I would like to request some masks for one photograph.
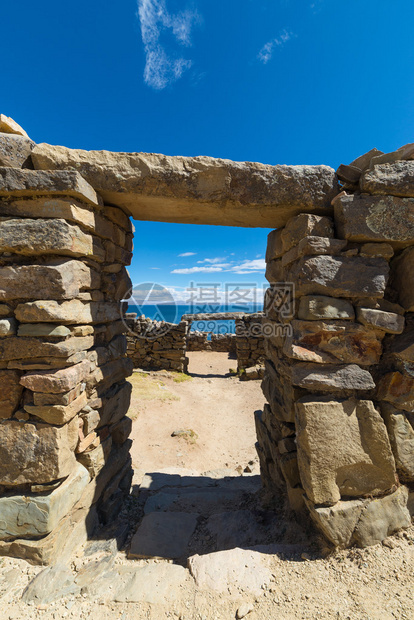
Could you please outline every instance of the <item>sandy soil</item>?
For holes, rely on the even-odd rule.
[[[229,358],[229,353],[189,352],[189,379],[177,384],[177,373],[158,372],[150,373],[135,372],[131,380],[134,386],[130,413],[134,417],[132,456],[135,473],[134,484],[139,484],[144,472],[152,472],[169,467],[183,467],[203,473],[212,470],[245,468],[251,460],[257,462],[257,454],[254,446],[256,439],[254,420],[254,411],[263,407],[264,398],[260,386],[260,381],[242,381],[228,372],[236,367],[236,360]],[[181,436],[172,437],[172,432],[191,429],[197,436],[194,440]]]

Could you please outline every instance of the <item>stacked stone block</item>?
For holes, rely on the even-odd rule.
[[[254,366],[263,364],[265,356],[263,329],[263,316],[260,312],[255,314],[245,315],[235,320],[236,326],[236,348],[238,367],[238,371],[241,372]]]
[[[414,226],[414,147],[410,145],[392,154],[384,155],[375,150],[337,171],[346,189],[333,199],[333,217],[303,213],[289,220],[284,228],[270,232],[268,239],[266,276],[270,284],[265,300],[266,326],[266,371],[262,386],[268,404],[255,416],[263,482],[271,492],[286,489],[292,507],[297,510],[308,510],[316,525],[333,545],[345,547],[354,544],[365,546],[379,542],[398,529],[410,525],[410,489],[414,483]],[[290,314],[280,300],[280,291],[293,286],[294,301]]]
[[[124,494],[129,492],[132,473],[129,453],[131,421],[127,416],[131,387],[124,379],[132,372],[132,363],[126,356],[122,300],[132,286],[125,266],[131,262],[132,227],[128,216],[120,209],[105,205],[89,184],[75,171],[37,171],[10,167],[15,161],[9,151],[8,167],[0,167],[0,544],[0,554],[21,557],[35,563],[46,564],[71,551],[85,540],[99,523],[108,523],[119,510]]]
[[[133,364],[134,368],[139,368],[147,370],[157,370],[161,369],[187,372],[188,360],[186,356],[188,324],[185,320],[177,324],[152,320],[142,315],[141,317],[127,319],[128,330],[127,341],[127,353]]]
[[[189,331],[187,338],[187,351],[208,351],[223,352],[236,353],[236,334],[219,334],[197,331]],[[210,334],[210,341],[208,338]]]

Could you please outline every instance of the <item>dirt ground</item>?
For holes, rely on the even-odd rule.
[[[250,574],[253,582],[256,571],[249,572],[247,583],[240,587],[234,580],[244,567],[237,563],[224,591],[203,587],[196,583],[183,563],[186,578],[178,585],[160,578],[159,588],[164,587],[164,594],[148,601],[147,581],[136,583],[145,590],[142,600],[135,592],[135,602],[126,602],[111,592],[114,582],[107,578],[105,588],[105,574],[92,572],[93,578],[88,591],[62,592],[51,601],[26,603],[21,600],[25,588],[43,569],[12,558],[0,558],[0,620],[64,619],[123,620],[232,620],[243,617],[252,620],[414,620],[414,526],[387,539],[383,543],[366,549],[329,550],[314,533],[280,509],[276,528],[280,534],[275,543],[287,543],[285,553],[263,552],[261,562],[270,569],[271,578],[254,594],[249,586]],[[216,478],[218,487],[169,490],[181,493],[181,501],[187,500],[187,492],[198,492],[205,499],[208,494],[222,493],[224,477],[230,475],[235,483],[257,479],[258,466],[255,451],[254,410],[264,405],[259,381],[242,382],[227,372],[237,364],[225,354],[192,352],[190,356],[190,379],[178,373],[135,373],[131,379],[134,386],[130,415],[134,418],[132,455],[135,472],[133,493],[119,518],[130,525],[133,535],[148,502],[166,497],[163,491],[145,492],[137,488],[146,472],[183,470]],[[167,560],[127,560],[128,544],[119,550],[108,539],[89,542],[66,567],[73,581],[87,566],[95,570],[108,561],[113,575],[123,570],[163,571]],[[249,505],[236,505],[229,510],[260,510],[261,491],[252,493]],[[229,553],[242,551],[231,547]]]
[[[257,454],[254,446],[256,439],[254,420],[254,411],[263,407],[264,400],[259,381],[240,381],[237,376],[228,373],[237,366],[236,360],[229,358],[229,353],[203,352],[188,352],[190,378],[176,373],[159,372],[151,373],[135,372],[130,380],[134,386],[131,407],[132,414],[135,418],[132,435],[133,444],[131,453],[135,472],[134,483],[138,485],[144,473],[170,467],[186,468],[202,473],[213,470],[245,468],[251,460],[257,463]],[[172,437],[172,433],[178,431],[193,431],[193,438],[184,435]]]

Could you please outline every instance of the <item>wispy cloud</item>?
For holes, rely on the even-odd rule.
[[[258,60],[264,64],[267,64],[271,59],[273,55],[275,48],[284,46],[290,39],[294,36],[293,33],[287,30],[283,30],[277,37],[269,41],[262,47],[257,56]]]
[[[182,274],[203,273],[208,273],[219,272],[223,271],[223,268],[218,266],[217,267],[199,266],[201,267],[194,266],[196,267],[177,269],[172,270],[171,273],[176,274]]]
[[[171,271],[171,273],[176,274],[210,273],[224,272],[242,274],[246,274],[262,272],[264,271],[266,267],[265,261],[262,257],[261,259],[246,260],[240,263],[235,261],[221,263],[216,261],[225,260],[222,258],[215,258],[213,259],[205,259],[202,261],[197,261],[197,265],[189,268],[178,268]]]
[[[180,257],[188,257],[196,255],[196,253],[192,252],[185,252],[178,255]]]
[[[214,264],[221,263],[226,260],[226,257],[217,257],[215,258],[206,258],[197,262],[198,264],[205,263]]]
[[[182,57],[173,47],[178,45],[187,47],[191,46],[191,32],[194,25],[200,21],[200,15],[195,11],[186,9],[174,15],[169,13],[167,9],[166,0],[138,0],[138,15],[140,22],[142,39],[146,57],[146,63],[144,71],[144,79],[147,85],[157,90],[161,90],[181,77],[185,71],[191,67],[192,63],[190,59]],[[169,45],[167,50],[166,44],[161,43],[161,35],[172,34],[173,46]]]

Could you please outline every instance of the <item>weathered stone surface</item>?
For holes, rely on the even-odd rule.
[[[6,304],[0,304],[0,317],[11,317],[13,314],[13,310]]]
[[[51,492],[25,495],[15,495],[9,494],[0,498],[0,539],[23,538],[37,537],[46,535],[52,531],[80,498],[83,491],[89,482],[89,475],[86,469],[80,464],[75,464],[73,470],[65,481]]]
[[[55,322],[68,324],[97,323],[102,323],[111,322],[119,320],[122,314],[121,304],[105,302],[83,302],[76,299],[68,301],[59,302],[52,300],[47,300],[37,301],[19,304],[16,308],[15,314],[17,319],[21,322],[25,323],[42,322]]]
[[[75,596],[79,594],[80,588],[76,585],[72,571],[68,567],[59,564],[46,568],[35,577],[24,590],[22,598],[24,602],[29,604],[44,605],[54,602],[66,596]]]
[[[307,320],[340,319],[355,319],[355,314],[354,309],[352,304],[344,299],[340,299],[319,295],[314,295],[310,296],[305,296],[300,299],[298,313],[299,319]]]
[[[15,217],[41,218],[64,219],[79,224],[90,232],[106,239],[113,239],[115,234],[118,240],[122,241],[117,232],[118,229],[112,223],[90,208],[86,208],[86,205],[72,198],[58,197],[43,197],[39,198],[14,200],[5,202],[0,202],[0,215],[7,215]],[[123,243],[118,243],[118,245],[123,245]]]
[[[370,390],[375,388],[375,384],[370,373],[354,364],[344,366],[327,364],[322,366],[318,364],[297,364],[292,367],[292,371],[291,375],[293,384],[299,387],[305,388],[311,391],[327,391],[332,392],[346,390]]]
[[[384,154],[382,151],[374,148],[360,156],[351,162],[350,165],[358,168],[362,171],[365,171],[370,165],[373,158]]]
[[[387,153],[383,153],[379,152],[372,158],[370,164],[370,169],[377,165],[385,163],[393,163],[397,161],[406,160],[414,160],[414,145],[412,142],[401,147],[395,151]]]
[[[64,147],[43,144],[35,146],[32,156],[35,168],[46,170],[57,169],[61,170],[76,169],[99,193],[107,203],[130,211],[134,219],[172,222],[271,227],[283,226],[290,217],[305,210],[315,213],[323,213],[337,190],[336,175],[331,168],[324,166],[271,166],[249,162],[243,163],[205,157],[187,158],[151,154],[72,150]]]
[[[408,528],[411,524],[411,518],[407,507],[408,497],[408,489],[403,486],[397,489],[394,493],[381,498],[375,499],[369,503],[362,513],[353,537],[358,546],[364,547],[376,544],[380,542],[401,528]]]
[[[7,319],[0,319],[0,337],[8,336],[16,334],[17,328],[17,324],[15,319],[11,318]]]
[[[188,544],[197,524],[198,514],[193,513],[191,514],[179,512],[170,513],[160,512],[153,512],[145,516],[131,542],[131,546],[128,554],[128,558],[147,558],[156,557],[174,559],[185,556],[188,552]]]
[[[397,291],[399,303],[403,306],[406,311],[410,312],[414,311],[414,248],[408,248],[403,252],[401,256],[395,259],[393,263],[392,278],[392,286]]]
[[[341,164],[336,172],[338,177],[340,181],[353,185],[354,184],[358,184],[362,171],[358,168],[352,165],[347,165]]]
[[[266,268],[265,277],[270,284],[284,281],[284,271],[281,260],[272,260],[266,264]]]
[[[40,358],[45,356],[63,358],[68,358],[76,352],[87,350],[93,346],[94,340],[93,336],[77,337],[72,337],[60,342],[52,343],[33,338],[21,338],[12,336],[8,338],[0,339],[0,356],[2,360],[9,360],[35,358]]]
[[[129,408],[131,396],[132,386],[129,382],[125,382],[120,386],[114,385],[109,397],[102,399],[101,418],[99,426],[104,426],[108,424],[114,424],[120,420],[127,412]]]
[[[35,143],[26,137],[8,133],[0,133],[0,167],[25,168],[33,168],[30,155]]]
[[[46,371],[42,372],[30,372],[23,376],[20,381],[21,385],[35,392],[45,392],[49,394],[58,394],[67,392],[76,387],[78,383],[83,382],[89,374],[90,370],[90,362],[86,360],[71,367],[51,372]]]
[[[337,255],[344,249],[347,244],[347,240],[336,239],[332,239],[325,237],[311,236],[307,236],[300,241],[297,245],[292,248],[282,256],[282,266],[284,267],[296,260],[302,256],[321,255]]]
[[[109,437],[95,448],[91,451],[78,454],[78,459],[80,463],[86,467],[91,477],[96,478],[102,470],[107,462],[108,461],[112,446],[112,439],[110,435]]]
[[[304,397],[296,403],[296,421],[299,471],[302,484],[309,499],[315,504],[333,505],[345,496],[377,495],[391,489],[395,483],[395,465],[385,425],[380,415],[374,407],[372,401],[351,399],[340,401],[335,401],[327,398]]]
[[[10,117],[0,114],[0,132],[9,134],[13,134],[23,136],[28,138],[28,135],[24,129]]]
[[[386,424],[396,464],[397,470],[401,479],[408,482],[414,480],[414,430],[407,418],[405,414],[387,403],[381,403],[380,407],[382,415]]]
[[[85,385],[84,383],[79,383],[74,388],[67,392],[56,394],[57,393],[48,394],[50,393],[35,392],[33,395],[33,400],[34,404],[38,406],[51,405],[67,405],[74,401],[80,394],[84,391]]]
[[[295,399],[301,397],[303,393],[293,387],[285,377],[278,372],[270,361],[266,359],[265,366],[265,375],[261,385],[264,396],[268,401],[272,411],[276,418],[285,422],[294,422],[295,412]]]
[[[63,338],[68,336],[72,334],[71,330],[67,327],[63,325],[50,324],[44,323],[36,324],[30,323],[19,325],[18,333],[19,337],[56,337]]]
[[[327,363],[333,363],[338,362],[368,366],[379,362],[382,351],[381,341],[382,337],[381,333],[370,329],[356,323],[335,321],[330,322],[293,320],[291,324],[293,329],[292,335],[287,337],[283,349],[284,354],[290,358],[308,362]]]
[[[99,273],[80,261],[63,259],[52,259],[48,265],[28,265],[0,267],[0,300],[25,299],[55,300],[70,299],[77,297],[81,290],[93,288],[99,288],[100,280]]]
[[[361,191],[373,194],[389,194],[402,197],[414,197],[414,161],[399,161],[389,164],[388,163],[376,165],[361,176],[360,185]]]
[[[102,390],[103,386],[112,385],[123,380],[126,377],[132,374],[133,370],[133,361],[129,358],[121,358],[121,359],[108,363],[98,368],[90,374],[87,380],[87,388],[91,390],[92,389],[102,382]]]
[[[73,197],[89,204],[95,205],[99,204],[98,197],[96,193],[89,183],[77,172],[73,170],[49,170],[45,171],[35,170],[25,170],[13,168],[0,167],[0,196],[13,197],[32,197],[48,195],[64,195]]]
[[[383,195],[375,196],[348,195],[343,192],[333,200],[337,230],[340,237],[355,242],[385,242],[395,248],[402,248],[414,243],[414,200]]]
[[[231,587],[258,596],[262,593],[265,586],[270,583],[272,576],[270,569],[265,565],[264,554],[257,551],[237,548],[204,555],[195,555],[189,558],[188,567],[199,588],[211,590],[222,593],[227,593]]]
[[[326,256],[304,257],[293,263],[285,278],[289,282],[295,282],[295,295],[299,297],[305,295],[313,295],[318,294],[330,296],[363,298],[368,297],[379,298],[383,297],[389,273],[388,262],[381,258],[374,258]]]
[[[6,420],[0,421],[0,484],[9,485],[17,485],[31,482],[40,484],[66,477],[72,472],[76,462],[74,452],[78,436],[78,423],[76,419],[64,426],[55,427],[40,423],[27,423],[14,420]]]
[[[24,409],[30,414],[39,418],[50,424],[62,425],[71,420],[76,414],[80,412],[87,403],[87,397],[85,392],[82,392],[82,394],[68,405],[45,405],[41,406],[31,405],[24,405]]]
[[[369,257],[382,257],[389,261],[393,257],[394,253],[392,246],[387,243],[366,243],[361,246],[360,252],[360,256]]]
[[[276,230],[269,233],[266,255],[266,263],[281,256],[302,242],[301,251],[306,254],[306,247],[309,254],[315,254],[320,252],[312,251],[315,246],[324,247],[326,251],[329,247],[329,241],[323,241],[319,238],[330,238],[334,236],[332,219],[328,217],[322,217],[307,213],[303,213],[291,218],[286,224],[285,228]],[[313,241],[308,242],[304,239],[311,236],[318,238]]]
[[[124,416],[121,420],[112,427],[111,428],[111,433],[112,439],[114,444],[118,445],[122,445],[128,438],[131,433],[132,429],[132,420],[129,416]]]
[[[354,531],[364,509],[370,501],[366,499],[356,500],[340,501],[333,506],[327,507],[316,507],[310,501],[305,498],[305,502],[311,517],[315,524],[323,533],[329,541],[337,547],[345,548],[351,545]]]
[[[0,222],[0,251],[28,255],[50,254],[57,255],[65,255],[79,257],[89,257],[99,262],[105,260],[105,251],[99,239],[83,232],[78,226],[71,225],[63,219],[48,220],[40,219],[10,219]]]
[[[382,330],[387,333],[395,334],[399,334],[403,332],[405,323],[404,317],[394,313],[380,310],[360,307],[357,307],[357,319],[361,324],[378,329]]]
[[[378,383],[377,395],[377,399],[386,401],[392,404],[398,409],[410,412],[414,411],[414,378],[404,375],[399,372],[390,372],[383,376]]]
[[[4,419],[11,417],[18,407],[23,389],[19,382],[21,374],[13,370],[0,370],[0,418]]]

